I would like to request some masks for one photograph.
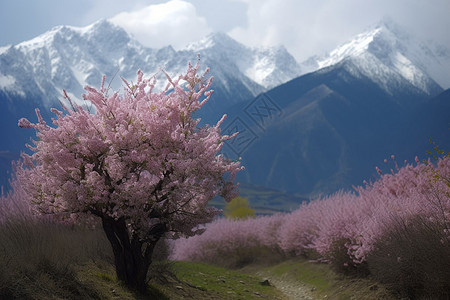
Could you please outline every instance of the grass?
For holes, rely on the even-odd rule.
[[[170,276],[164,280],[151,280],[148,286],[148,294],[145,296],[135,294],[129,291],[116,280],[113,267],[108,265],[98,266],[92,263],[77,267],[77,280],[84,285],[93,287],[98,298],[95,299],[122,299],[126,300],[137,299],[210,299],[214,300],[227,299],[240,299],[244,300],[257,299],[284,299],[281,293],[272,286],[265,286],[260,283],[262,279],[256,276],[225,269],[207,264],[188,262],[174,262],[170,264],[174,276]]]
[[[362,278],[350,277],[335,273],[328,264],[312,262],[302,258],[294,258],[269,267],[260,267],[252,266],[244,271],[255,273],[264,274],[271,277],[286,278],[291,281],[304,283],[313,293],[313,295],[320,299],[334,299],[341,300],[364,299],[394,299],[392,295],[381,285],[375,281],[369,278]]]
[[[255,275],[246,274],[236,271],[226,269],[219,267],[201,263],[185,262],[176,262],[173,267],[175,272],[179,280],[194,288],[204,292],[211,299],[240,299],[244,300],[249,299],[284,299],[281,293],[272,286],[267,286],[262,284],[263,280]]]
[[[265,270],[272,273],[276,276],[283,276],[287,274],[289,276],[293,279],[307,284],[311,286],[320,293],[324,292],[330,289],[332,284],[329,282],[333,280],[333,276],[328,271],[328,266],[322,265],[315,265],[305,260],[288,260],[277,265],[270,267]]]
[[[384,288],[380,285],[368,279],[360,279],[342,276],[333,272],[329,265],[314,263],[299,258],[276,262],[255,263],[240,270],[232,270],[202,263],[184,262],[159,262],[152,265],[150,273],[155,275],[149,283],[147,295],[143,296],[130,292],[116,279],[111,250],[102,230],[97,230],[53,224],[54,223],[22,220],[0,224],[0,299],[178,299],[287,299],[284,295],[272,285],[262,285],[263,277],[276,277],[307,286],[317,298],[338,299],[390,299]]]
[[[155,275],[149,283],[147,295],[139,295],[129,291],[116,279],[111,250],[102,230],[95,230],[68,226],[46,222],[21,220],[0,224],[0,299],[161,299],[283,299],[280,292],[273,287],[261,285],[258,277],[209,265],[189,262],[158,262],[153,264],[149,273]]]
[[[104,300],[120,299],[127,300],[140,299],[140,296],[126,289],[116,278],[114,268],[112,265],[105,263],[99,263],[87,262],[80,265],[74,266],[76,273],[76,279],[81,285],[88,286],[94,291],[96,297],[90,298],[84,298],[87,299],[106,299]],[[159,295],[157,291],[150,289],[148,299],[152,295]],[[164,299],[159,297],[155,299]]]

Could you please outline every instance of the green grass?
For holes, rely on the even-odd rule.
[[[263,273],[280,278],[287,278],[291,280],[304,283],[309,286],[315,296],[320,299],[324,298],[341,300],[362,299],[394,299],[392,295],[381,285],[369,278],[365,278],[347,277],[343,275],[335,273],[328,264],[311,262],[302,258],[294,258],[272,266],[259,268],[251,267],[249,272],[255,272],[258,270]]]
[[[111,282],[115,280],[113,276],[109,274],[101,272],[98,272],[94,274],[96,276],[105,281],[109,281]]]
[[[230,270],[219,267],[201,263],[187,262],[175,262],[172,267],[174,272],[181,283],[197,291],[197,296],[203,297],[197,299],[240,299],[244,300],[249,299],[284,299],[281,293],[272,286],[261,285],[262,279],[256,276],[242,273],[237,271]]]
[[[148,292],[146,296],[135,294],[129,291],[115,278],[113,266],[105,264],[98,265],[91,263],[76,267],[77,280],[85,286],[91,287],[95,293],[97,299],[122,299],[126,300],[139,299],[157,299],[161,300],[172,299],[210,299],[214,300],[229,299],[240,299],[244,300],[257,299],[284,299],[281,293],[272,286],[264,286],[259,283],[263,280],[256,276],[201,263],[185,262],[172,262],[169,267],[174,276],[168,276],[163,280],[159,279],[150,281],[148,287]]]
[[[289,260],[268,268],[267,271],[274,274],[274,275],[279,276],[287,274],[295,280],[298,281],[303,282],[313,287],[320,293],[329,290],[331,287],[331,283],[335,278],[334,274],[330,273],[327,265],[319,264],[313,264],[305,260]]]
[[[98,298],[107,300],[114,299],[120,299],[129,300],[136,299],[138,296],[129,291],[119,282],[118,282],[114,273],[114,266],[104,263],[96,264],[92,262],[88,262],[84,264],[75,266],[76,274],[76,278],[79,283],[85,286],[89,286],[94,291]]]

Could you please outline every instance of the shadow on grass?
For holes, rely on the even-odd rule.
[[[78,280],[73,266],[90,260],[97,261],[110,262],[112,257],[103,233],[99,230],[89,230],[43,221],[21,218],[9,220],[0,225],[0,299],[38,299],[54,297],[68,299],[78,298],[83,299],[101,299],[93,287]]]
[[[153,275],[146,294],[142,295],[130,291],[116,279],[114,264],[114,258],[108,241],[101,227],[96,229],[68,225],[21,216],[17,218],[11,216],[8,220],[0,223],[0,299],[162,299],[169,299],[161,290],[161,286],[175,278],[170,269],[170,264],[159,261],[167,259],[168,253],[167,245],[159,243],[155,252],[154,260],[159,262],[152,264],[148,274]]]

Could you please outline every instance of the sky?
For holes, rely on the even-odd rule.
[[[190,42],[198,40],[212,32],[224,32],[243,44],[251,47],[284,45],[293,56],[300,62],[313,55],[325,53],[348,40],[353,36],[373,26],[385,17],[392,19],[408,32],[422,40],[432,40],[450,48],[450,0],[259,0],[85,0],[0,0],[0,46],[15,44],[32,38],[58,25],[86,26],[100,19],[109,19],[123,27],[145,46],[156,48],[171,45],[178,50]]]

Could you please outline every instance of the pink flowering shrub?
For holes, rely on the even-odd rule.
[[[289,256],[295,256],[300,255],[307,256],[310,250],[315,250],[314,244],[319,235],[319,226],[318,219],[327,208],[327,204],[325,201],[317,200],[306,204],[302,204],[299,209],[296,210],[291,213],[284,216],[282,226],[279,227],[279,231],[276,236],[281,249]]]
[[[395,194],[395,197],[386,197],[392,201],[385,201],[384,221],[377,237],[373,241],[373,249],[366,256],[371,274],[390,287],[401,298],[407,297],[411,299],[421,298],[434,299],[448,299],[450,295],[450,243],[450,168],[449,158],[445,157],[438,160],[435,167],[429,163],[420,163],[414,169],[411,165],[401,169],[397,178],[387,177],[392,179],[377,187],[385,196]],[[402,192],[396,194],[396,189]]]
[[[99,218],[113,250],[117,275],[128,287],[143,291],[154,248],[159,239],[164,236],[193,235],[200,233],[197,225],[211,221],[219,212],[206,204],[218,194],[228,200],[237,196],[234,180],[236,173],[242,169],[239,161],[231,161],[219,153],[224,141],[233,137],[222,135],[220,127],[226,115],[214,126],[197,127],[200,120],[193,118],[193,114],[207,102],[211,95],[212,78],[205,78],[206,74],[198,75],[199,63],[195,66],[189,65],[186,73],[173,81],[167,74],[168,84],[164,91],[154,92],[155,79],[144,79],[142,71],[138,71],[136,84],[130,84],[124,80],[126,87],[123,97],[116,92],[109,96],[103,80],[100,90],[86,86],[87,94],[82,97],[87,101],[85,106],[72,105],[72,109],[64,108],[66,113],[52,109],[56,116],[52,126],[47,125],[37,109],[38,122],[34,124],[24,118],[19,121],[19,127],[35,128],[37,138],[29,148],[34,152],[31,156],[23,154],[23,161],[18,167],[16,175],[21,188],[37,210],[43,214],[89,214]]]
[[[273,216],[261,217],[254,219],[240,220],[218,219],[206,226],[206,230],[203,234],[185,239],[179,239],[174,241],[171,258],[175,260],[188,260],[208,262],[224,265],[230,267],[238,267],[257,260],[268,259],[272,256],[281,254],[276,238],[282,219],[282,215],[275,215]]]
[[[318,237],[314,243],[314,248],[324,256],[333,255],[331,249],[335,241],[344,241],[344,247],[350,260],[357,265],[366,261],[368,255],[373,250],[374,244],[383,234],[387,230],[396,226],[396,219],[407,219],[419,216],[425,218],[438,219],[448,224],[450,208],[449,192],[450,187],[444,178],[448,178],[450,161],[448,156],[438,161],[436,168],[431,164],[418,163],[415,167],[411,165],[406,165],[395,173],[383,175],[373,184],[358,189],[358,195],[347,193],[339,193],[321,201],[327,202],[328,208],[324,210],[318,226]]]
[[[254,247],[267,247],[281,250],[285,255],[292,256],[302,255],[311,257],[312,252],[331,263],[340,271],[362,268],[367,271],[368,258],[383,244],[383,240],[393,232],[403,232],[410,225],[415,228],[432,228],[433,234],[440,238],[428,240],[440,243],[428,246],[450,255],[448,244],[450,236],[450,157],[443,157],[434,164],[417,162],[415,166],[408,164],[383,175],[379,169],[380,178],[372,184],[368,184],[364,187],[355,188],[356,192],[341,192],[301,205],[299,209],[291,213],[272,217],[259,217],[255,219],[240,221],[219,220],[207,225],[204,235],[175,242],[173,259],[216,261],[218,257],[230,256],[235,252]],[[416,236],[428,236],[417,234]]]

